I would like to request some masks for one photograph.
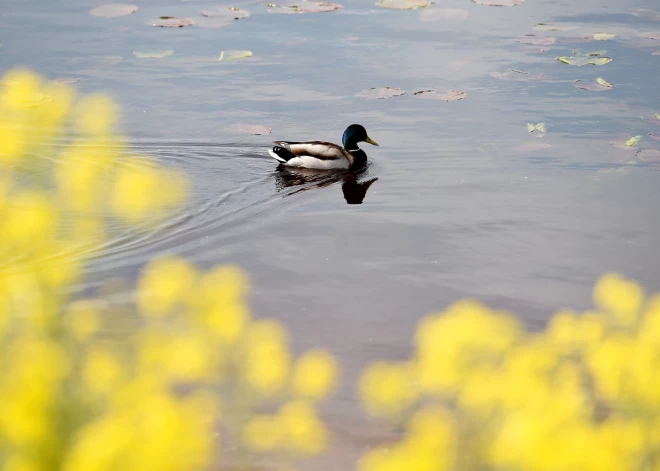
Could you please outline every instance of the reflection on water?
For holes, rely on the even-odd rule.
[[[293,168],[280,165],[276,172],[275,184],[278,192],[286,188],[301,187],[285,194],[285,196],[290,196],[313,189],[326,187],[341,182],[341,187],[344,198],[348,204],[362,204],[367,192],[373,183],[377,181],[379,177],[373,177],[369,178],[369,166],[358,170],[338,171],[340,172],[332,171],[301,168]]]

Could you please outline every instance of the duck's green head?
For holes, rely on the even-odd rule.
[[[367,135],[366,129],[362,126],[358,124],[352,124],[344,132],[342,140],[344,148],[349,150],[357,148],[357,144],[360,142],[366,142],[376,146],[379,145]]]

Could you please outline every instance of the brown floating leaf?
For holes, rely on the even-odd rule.
[[[654,149],[645,149],[640,151],[636,154],[639,159],[645,162],[655,164],[660,164],[660,150]]]
[[[395,9],[402,9],[406,10],[411,9],[417,9],[426,8],[431,5],[435,1],[417,0],[378,0],[375,5],[382,8]]]
[[[62,84],[66,84],[75,83],[81,81],[81,78],[58,78],[54,80],[55,83]]]
[[[420,13],[420,19],[425,22],[446,21],[452,22],[455,21],[463,21],[469,17],[469,12],[465,10],[452,8],[433,8],[431,9],[426,9]]]
[[[525,0],[471,0],[475,3],[483,5],[492,6],[513,6],[521,4]]]
[[[524,44],[542,46],[552,45],[557,41],[556,37],[543,37],[529,36],[524,38],[518,39],[517,42]]]
[[[238,134],[251,134],[256,135],[271,134],[272,128],[261,125],[241,124],[235,124],[226,128],[227,131]]]
[[[326,1],[304,0],[298,1],[290,0],[286,0],[277,4],[271,3],[266,4],[270,8],[274,8],[283,12],[298,13],[330,12],[340,9],[342,5],[335,3]]]
[[[648,32],[650,33],[645,33],[646,38],[654,40],[660,40],[660,32]]]
[[[606,82],[602,79],[604,83],[599,82],[597,78],[595,82],[588,82],[576,81],[573,85],[577,88],[592,91],[604,91],[611,90],[616,87],[608,82]]]
[[[237,20],[249,17],[251,15],[248,11],[233,7],[216,7],[211,9],[202,11],[201,14],[205,17],[223,19],[229,22],[233,20]]]
[[[505,72],[494,72],[490,74],[493,77],[501,80],[522,81],[548,81],[552,78],[542,73],[536,74],[532,74],[522,71],[515,69],[511,69]]]
[[[171,28],[177,28],[194,25],[196,22],[189,18],[183,18],[167,16],[161,16],[159,19],[150,21],[149,24],[156,27]]]
[[[379,88],[372,88],[358,92],[356,95],[357,96],[370,99],[386,99],[391,97],[404,95],[406,93],[403,89],[391,87],[383,87]]]
[[[452,90],[445,93],[439,93],[434,90],[430,89],[428,90],[423,90],[413,93],[413,96],[422,96],[423,98],[436,99],[447,101],[447,102],[460,100],[465,98],[468,95],[462,91]]]
[[[90,10],[89,13],[93,16],[109,18],[124,16],[131,14],[138,11],[138,7],[134,5],[129,4],[113,3],[108,4],[104,4]]]

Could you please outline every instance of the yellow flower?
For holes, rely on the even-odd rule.
[[[304,353],[297,361],[293,373],[292,384],[294,392],[300,396],[314,400],[318,400],[328,395],[336,383],[338,366],[336,360],[329,352],[321,349],[313,349]]]
[[[413,376],[409,364],[397,364],[378,362],[369,366],[363,373],[359,382],[359,393],[368,411],[373,415],[398,416],[412,405],[417,397],[417,393],[413,381]]]
[[[117,356],[105,348],[94,346],[86,355],[82,372],[82,378],[85,386],[92,395],[108,393],[107,392],[118,385],[124,373],[123,367]]]
[[[315,455],[321,452],[325,447],[327,440],[327,433],[313,406],[309,403],[305,401],[300,400],[290,402],[282,406],[277,416],[277,425],[280,429],[287,447],[292,452],[296,454],[307,455]]]
[[[617,321],[623,326],[627,327],[633,325],[637,320],[638,315],[644,299],[644,293],[640,286],[634,282],[627,280],[616,274],[610,273],[602,277],[597,283],[594,289],[594,303],[602,309],[612,314]]]
[[[150,316],[163,316],[172,312],[181,303],[186,299],[193,287],[197,276],[195,267],[186,261],[172,257],[153,260],[145,269],[139,283],[138,300],[141,312]]]
[[[112,131],[116,121],[118,112],[115,103],[104,95],[90,95],[82,100],[77,106],[78,112],[77,127],[79,131],[93,135],[105,134]]]
[[[76,339],[80,341],[86,340],[92,336],[98,330],[100,321],[97,304],[90,300],[81,300],[73,303],[69,306],[65,315],[71,332]]]
[[[242,439],[246,446],[252,450],[259,452],[266,452],[274,450],[280,443],[282,439],[282,431],[280,427],[276,416],[268,415],[256,415],[250,419],[243,430]]]
[[[255,389],[257,393],[267,395],[277,393],[283,386],[288,376],[290,365],[290,354],[288,350],[288,341],[286,332],[280,324],[273,320],[260,320],[251,324],[245,335],[245,351],[243,361],[243,375],[248,385]]]

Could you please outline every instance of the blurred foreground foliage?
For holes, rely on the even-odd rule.
[[[117,108],[109,98],[99,95],[78,99],[69,85],[47,82],[32,72],[17,69],[5,75],[0,86],[0,386],[0,470],[9,471],[198,470],[211,468],[229,439],[234,450],[290,457],[316,455],[327,444],[326,430],[317,413],[315,404],[331,393],[339,373],[334,356],[321,349],[311,349],[295,359],[290,352],[287,331],[275,320],[253,320],[245,303],[247,280],[244,272],[232,267],[219,267],[205,272],[181,259],[166,256],[149,263],[140,278],[132,313],[134,329],[120,336],[107,334],[123,315],[103,300],[70,295],[72,289],[84,276],[84,254],[106,241],[108,223],[147,227],[184,201],[187,183],[183,175],[159,165],[152,159],[130,155],[116,129]]]
[[[415,338],[416,348],[413,357],[405,362],[372,364],[362,375],[358,390],[367,409],[374,416],[384,417],[405,428],[405,437],[399,442],[370,450],[359,462],[358,471],[431,470],[508,470],[515,471],[660,470],[660,294],[646,299],[641,286],[614,273],[601,278],[594,288],[595,310],[579,314],[566,311],[556,313],[543,332],[527,332],[516,318],[506,313],[493,311],[474,301],[459,301],[440,314],[428,316],[420,322]]]
[[[84,255],[108,240],[108,223],[146,227],[166,217],[185,201],[186,178],[146,157],[130,155],[115,127],[118,112],[112,100],[100,95],[77,99],[69,85],[47,82],[31,72],[16,70],[5,75],[0,86],[0,409],[0,469],[7,471],[211,470],[218,462],[241,463],[247,454],[265,457],[271,466],[288,468],[290,458],[314,456],[324,450],[329,438],[316,407],[336,386],[339,368],[332,354],[315,348],[293,358],[285,328],[274,319],[253,320],[245,301],[248,285],[246,274],[234,267],[219,267],[204,271],[182,259],[166,256],[150,262],[141,273],[130,315],[133,327],[121,335],[108,334],[123,315],[101,297],[71,295],[72,288],[84,279]],[[611,273],[599,280],[594,292],[596,311],[583,313],[558,312],[542,332],[527,332],[513,315],[493,311],[473,301],[459,301],[442,313],[424,318],[417,327],[415,354],[405,362],[376,362],[365,369],[357,388],[368,413],[405,430],[400,440],[373,448],[358,461],[358,471],[525,470],[660,470],[660,296],[646,298],[639,285]]]

